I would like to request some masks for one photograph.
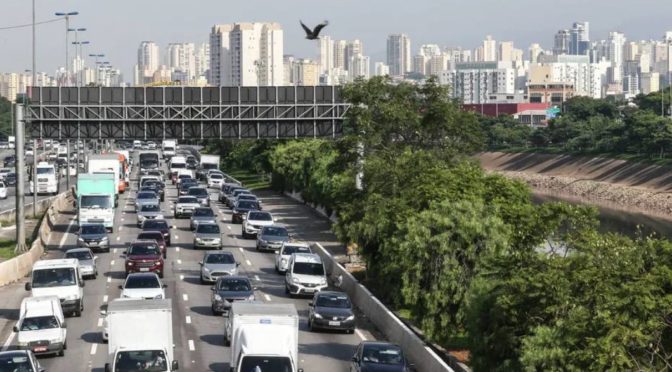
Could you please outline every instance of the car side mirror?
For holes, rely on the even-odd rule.
[[[280,251],[274,251],[275,255],[280,255]]]
[[[17,327],[16,324],[13,328],[13,332],[18,333],[19,331],[18,325]]]
[[[358,362],[359,360],[357,356],[353,356],[351,360],[354,362]]]
[[[94,261],[98,260],[100,258],[97,256],[95,256],[93,257]]]
[[[171,370],[173,371],[177,371],[179,369],[179,365],[177,360],[173,360],[171,366]]]
[[[305,371],[301,368],[299,368],[297,372],[303,372]]]
[[[26,291],[30,291],[32,288],[32,287],[31,283],[26,283],[25,285],[25,289]]]
[[[253,288],[252,286],[253,291],[258,291],[259,289],[259,287],[258,286],[254,286]]]
[[[216,287],[214,285],[212,288],[211,286],[211,291],[214,291],[212,292],[216,291]]]
[[[110,366],[109,362],[108,364],[107,362],[105,365],[105,372],[109,372],[111,371]]]
[[[104,316],[108,315],[107,314],[106,310],[101,310],[100,313],[100,315]]]
[[[64,328],[64,330],[67,326],[67,322],[65,321],[63,321],[62,325],[61,323],[61,328]]]
[[[203,261],[199,261],[199,265],[202,266],[204,265],[204,262]]]
[[[123,290],[123,285],[119,285],[118,288]]]
[[[162,288],[166,289],[164,288],[167,288],[167,284],[163,284],[162,287]]]
[[[39,372],[47,372],[47,370],[43,368],[40,367],[39,370]]]
[[[81,288],[85,287],[85,283],[86,284],[84,280],[80,279],[80,287],[83,287]]]
[[[236,265],[237,267],[240,266],[240,262],[236,262]]]
[[[413,363],[409,363],[408,366],[410,368],[415,368],[415,364]]]

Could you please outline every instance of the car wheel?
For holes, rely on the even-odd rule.
[[[167,255],[165,252],[163,255],[164,260],[165,259],[167,259]]]
[[[243,227],[242,231],[242,235],[241,233],[243,239],[248,239],[248,236],[245,231]]]
[[[215,310],[214,307],[211,307],[211,308],[213,315],[217,316],[222,314],[221,313]]]
[[[57,354],[59,357],[63,357],[65,355],[64,351],[65,351],[63,347]]]
[[[291,296],[290,291],[287,285],[285,285],[285,293]]]
[[[200,276],[200,283],[203,284],[207,284],[202,274]]]
[[[93,276],[94,281],[96,278],[97,280],[98,272],[97,271],[96,271]]]
[[[225,336],[224,337],[224,344],[226,347],[230,347],[231,343],[229,339]],[[231,367],[230,370],[232,372],[234,371],[234,367]]]
[[[310,332],[314,332],[314,329],[313,324],[310,319],[309,317],[308,322],[308,327]]]
[[[256,251],[260,251],[260,248],[258,242],[256,245]]]
[[[159,277],[160,278],[164,278],[164,274],[163,271],[160,271],[158,275]]]
[[[63,350],[67,350],[67,341],[65,341],[63,346]]]

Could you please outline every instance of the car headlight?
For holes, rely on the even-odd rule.
[[[292,277],[292,282],[297,284],[300,283],[299,279],[294,277]]]
[[[164,219],[164,216],[161,214],[160,214],[156,216],[156,219]]]
[[[351,315],[347,317],[346,320],[347,321],[351,321],[355,319],[355,315]]]
[[[322,319],[323,318],[321,314],[317,313],[314,313],[314,317],[320,319]]]
[[[221,239],[220,238],[216,238],[212,240],[214,241],[212,242],[220,243],[221,241]]]
[[[218,294],[215,294],[214,297],[215,300],[218,301],[222,301],[222,297]]]
[[[84,239],[80,237],[79,239],[78,237],[78,242],[83,243],[84,243]]]
[[[156,260],[155,265],[160,265],[161,263],[161,261],[157,261]]]
[[[320,280],[320,284],[324,285],[324,284],[328,283],[327,282],[326,278],[322,277]]]
[[[156,299],[163,299],[163,295],[161,294],[157,295],[153,298]]]
[[[253,294],[249,296],[247,300],[250,301],[254,301],[255,299],[255,295]]]
[[[55,338],[47,340],[51,343],[58,343],[63,341],[62,339],[58,338]]]
[[[144,215],[138,215],[138,220],[140,221],[144,221],[145,217]]]
[[[259,242],[262,244],[266,244],[269,242],[263,239],[259,239]]]
[[[283,264],[283,265],[287,263],[287,260],[284,258],[281,259],[281,264]]]
[[[133,266],[133,262],[127,262],[126,265],[129,266]]]
[[[72,295],[68,295],[63,298],[66,300],[75,300],[79,297],[78,296],[77,294],[70,294]]]
[[[101,241],[101,242],[106,241],[107,241],[110,239],[106,236],[102,238]]]
[[[203,267],[204,272],[210,272],[209,268],[205,267]]]
[[[200,238],[196,238],[196,240],[195,238],[196,242],[202,244],[203,242],[204,241]]]
[[[24,348],[28,346],[28,342],[20,341],[19,340],[18,345],[19,347]]]

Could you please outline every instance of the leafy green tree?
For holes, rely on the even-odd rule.
[[[13,133],[11,120],[12,116],[11,109],[12,109],[11,102],[4,97],[0,97],[0,137],[5,137],[10,135]]]

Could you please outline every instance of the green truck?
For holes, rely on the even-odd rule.
[[[111,231],[113,231],[114,216],[115,210],[116,181],[113,173],[103,173],[101,174],[79,174],[77,182],[77,195],[78,217],[79,226],[87,224],[102,224]]]

